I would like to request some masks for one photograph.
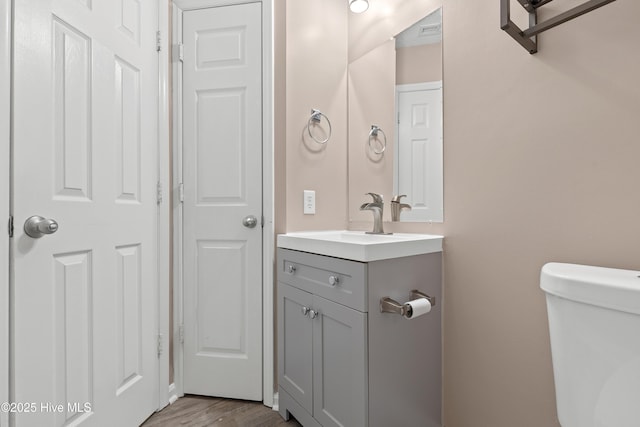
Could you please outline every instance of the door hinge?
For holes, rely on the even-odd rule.
[[[178,329],[179,339],[180,343],[184,343],[184,326],[185,325],[181,324]]]
[[[8,233],[10,238],[12,238],[14,234],[14,217],[12,216],[9,217],[8,226]]]
[[[178,189],[179,202],[182,203],[184,202],[184,187],[183,183],[180,183]]]
[[[158,30],[156,33],[156,51],[159,52],[161,51],[161,43],[162,41],[161,36],[161,32]]]
[[[159,205],[162,203],[163,199],[163,193],[162,184],[159,180],[157,183],[157,204]]]
[[[158,334],[157,339],[157,354],[158,358],[162,355],[163,351],[163,336],[162,334]]]
[[[183,62],[184,60],[184,48],[183,43],[180,42],[172,46],[172,52],[173,62]]]

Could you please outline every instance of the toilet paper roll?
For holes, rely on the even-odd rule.
[[[432,306],[428,299],[424,298],[420,298],[418,299],[412,300],[404,304],[405,310],[404,318],[411,319],[421,316],[430,312]]]

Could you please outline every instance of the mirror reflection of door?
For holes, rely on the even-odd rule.
[[[443,222],[442,165],[442,82],[431,82],[396,86],[396,108],[398,120],[396,127],[396,147],[394,171],[394,194],[406,194],[407,198],[401,202],[411,206],[410,210],[402,209],[400,218],[405,221],[427,221]]]

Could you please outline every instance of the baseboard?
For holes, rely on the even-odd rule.
[[[178,396],[175,383],[172,383],[169,385],[168,396],[169,405],[173,404],[174,402],[178,400],[179,396]]]

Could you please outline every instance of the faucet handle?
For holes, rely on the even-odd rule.
[[[396,195],[392,198],[392,202],[395,203],[400,203],[401,199],[401,198],[406,197],[408,196],[404,195]]]
[[[373,199],[374,203],[383,203],[383,199],[382,195],[376,193],[368,192],[370,193],[365,193],[365,195],[370,195]]]

